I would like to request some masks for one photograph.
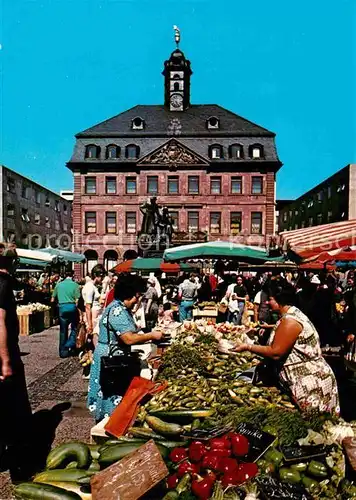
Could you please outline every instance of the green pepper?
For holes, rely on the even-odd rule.
[[[320,478],[325,478],[328,476],[327,467],[323,463],[312,460],[309,465],[307,471],[310,474],[315,477]]]
[[[180,494],[187,490],[190,484],[191,477],[189,473],[187,473],[183,475],[176,487],[175,491],[179,494]]]
[[[168,492],[167,493],[163,498],[163,500],[177,500],[179,497],[179,493],[173,490]]]
[[[302,482],[305,487],[309,490],[311,491],[315,490],[319,488],[319,484],[316,480],[304,475],[302,477]]]
[[[274,448],[270,448],[265,454],[263,457],[263,459],[267,460],[267,461],[272,463],[277,467],[279,467],[283,460],[283,454],[276,449]]]
[[[281,468],[279,471],[279,475],[281,480],[286,482],[296,484],[296,483],[300,483],[302,479],[300,474],[298,471],[287,468]]]
[[[308,466],[308,464],[304,462],[299,462],[301,463],[292,464],[290,468],[299,472],[305,472],[307,470]]]

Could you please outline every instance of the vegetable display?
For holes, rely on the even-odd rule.
[[[163,355],[157,378],[167,382],[167,389],[155,395],[142,406],[136,419],[125,436],[107,440],[100,446],[74,442],[63,444],[51,451],[47,458],[46,470],[36,475],[31,483],[25,483],[14,488],[16,496],[23,499],[90,500],[90,480],[98,472],[110,466],[138,449],[149,440],[154,441],[169,471],[168,478],[159,486],[163,500],[256,500],[262,498],[260,480],[269,479],[288,488],[300,488],[307,492],[313,500],[342,499],[356,498],[356,486],[345,479],[345,460],[341,444],[344,437],[355,437],[356,426],[316,413],[301,414],[288,396],[275,387],[253,386],[249,377],[241,377],[242,373],[259,363],[259,359],[250,353],[219,353],[219,340],[233,342],[246,341],[244,328],[231,325],[215,326],[197,322],[192,323],[176,336],[175,342]],[[269,435],[269,444],[256,453],[255,443],[250,435],[243,433],[242,423]],[[291,459],[286,450],[299,446],[307,447],[311,445],[322,445],[324,452],[318,455],[301,454],[301,458]]]

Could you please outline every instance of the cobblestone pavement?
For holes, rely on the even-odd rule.
[[[85,402],[87,391],[88,381],[82,379],[82,370],[76,358],[60,359],[58,355],[58,341],[59,331],[58,327],[54,327],[41,333],[21,338],[20,345],[26,372],[26,378],[31,405],[34,413],[40,410],[50,409],[61,403],[71,403],[70,408],[63,412],[63,418],[57,428],[54,443],[55,445],[72,439],[89,441],[90,430],[93,425],[93,420],[90,416],[85,406]],[[0,473],[0,500],[8,500],[13,498],[11,492],[11,484],[8,473]]]

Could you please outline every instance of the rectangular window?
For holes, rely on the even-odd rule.
[[[177,211],[169,211],[170,218],[172,219],[173,229],[174,231],[178,231],[179,229],[179,212]]]
[[[263,193],[263,178],[259,176],[257,177],[252,177],[252,194],[258,195]]]
[[[37,204],[40,204],[41,200],[41,193],[38,191],[36,191],[35,194],[35,200]]]
[[[260,212],[252,212],[251,215],[251,234],[262,234],[262,213]]]
[[[312,227],[313,225],[313,217],[309,217],[308,219],[308,223],[309,227]]]
[[[288,214],[289,213],[285,212],[283,214],[283,222],[287,222]]]
[[[137,190],[136,181],[136,177],[126,177],[126,194],[136,194]]]
[[[46,197],[45,204],[46,207],[50,207],[50,201],[48,197]]]
[[[328,211],[327,218],[328,223],[332,222],[332,211]]]
[[[210,215],[210,233],[213,234],[220,234],[221,232],[221,213],[219,212],[211,212]]]
[[[301,226],[301,228],[305,228],[305,221],[302,221]]]
[[[63,223],[63,229],[64,231],[68,231],[68,224],[67,223]]]
[[[232,177],[231,180],[231,193],[234,194],[242,194],[242,177],[238,176],[240,177]]]
[[[30,219],[28,213],[28,209],[24,208],[22,208],[21,213],[21,217],[23,221],[28,223],[29,221],[30,223]]]
[[[68,214],[68,210],[67,205],[63,205],[63,211],[64,215],[67,215]]]
[[[212,177],[211,180],[211,194],[217,194],[217,195],[221,194],[221,177]]]
[[[323,191],[319,191],[321,192],[318,192],[317,196],[317,200],[320,202],[324,201],[323,200]]]
[[[148,176],[147,179],[147,193],[150,194],[158,194],[158,176]]]
[[[117,230],[117,216],[116,212],[106,212],[106,233],[111,234],[116,234]]]
[[[59,231],[60,229],[60,225],[59,220],[56,219],[55,222],[55,230]]]
[[[191,233],[198,232],[199,230],[199,212],[197,211],[188,211],[188,232]]]
[[[40,225],[41,219],[40,214],[36,213],[35,215],[34,222],[36,225]]]
[[[86,177],[85,180],[85,194],[89,194],[92,195],[96,194],[96,178],[94,177]]]
[[[86,212],[85,215],[85,232],[88,233],[96,233],[96,212]]]
[[[199,177],[197,176],[188,176],[188,193],[191,194],[199,194]]]
[[[29,199],[30,197],[30,187],[25,184],[23,184],[22,187],[22,197],[26,199]]]
[[[7,216],[10,217],[14,217],[15,215],[15,205],[11,204],[8,204],[7,207]]]
[[[330,186],[328,186],[327,190],[328,198],[330,199],[332,196],[332,187]]]
[[[137,232],[136,223],[136,212],[126,212],[126,233],[133,234],[134,234]]]
[[[7,181],[7,191],[13,193],[15,193],[15,183],[14,179],[10,178],[8,178]]]
[[[106,177],[106,194],[116,194],[116,177]]]
[[[320,212],[318,215],[317,213],[317,224],[319,225],[323,223],[323,216]]]
[[[242,213],[240,212],[231,212],[230,215],[230,232],[232,236],[238,235],[241,232],[242,228]]]
[[[55,211],[59,212],[60,209],[59,202],[58,200],[55,200]]]
[[[168,194],[178,194],[179,192],[179,177],[177,176],[169,176],[168,179],[168,190],[167,188]]]
[[[49,217],[45,217],[45,226],[46,228],[50,228],[50,226],[51,228],[50,221]]]

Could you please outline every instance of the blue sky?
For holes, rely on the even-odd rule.
[[[280,159],[285,163],[277,178],[278,198],[295,197],[349,163],[356,162],[355,131],[355,28],[356,2],[352,0],[255,0],[251,2],[234,0],[0,0],[1,122],[0,162],[56,191],[72,187],[72,175],[64,165],[71,155],[76,133],[137,104],[163,103],[163,62],[174,48],[172,25],[177,24],[182,32],[182,48],[192,63],[192,103],[217,103],[277,133],[277,143]]]

